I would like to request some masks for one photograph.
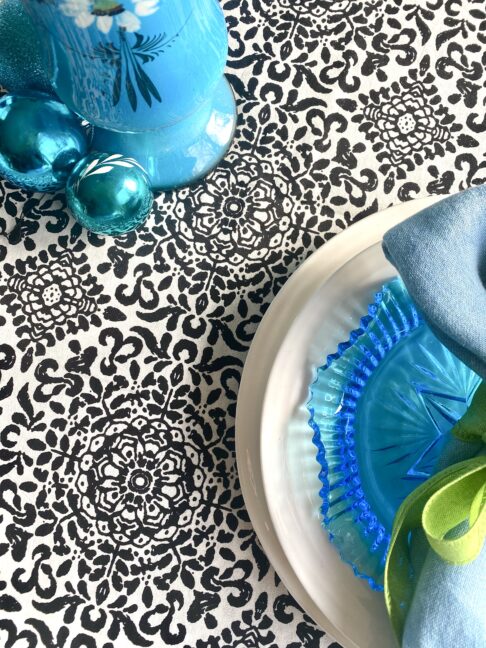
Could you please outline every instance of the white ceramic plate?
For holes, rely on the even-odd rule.
[[[368,305],[377,289],[397,273],[384,257],[380,243],[376,243],[349,261],[318,289],[307,302],[291,326],[278,352],[270,375],[263,406],[261,430],[261,457],[264,488],[272,521],[280,543],[294,572],[298,575],[304,588],[334,626],[334,634],[339,634],[345,646],[367,648],[391,648],[393,642],[381,594],[373,591],[366,582],[357,579],[350,568],[336,558],[337,554],[321,525],[319,513],[321,502],[318,494],[321,485],[317,477],[320,468],[315,458],[316,450],[311,441],[312,432],[308,425],[309,416],[305,405],[308,399],[309,384],[314,380],[315,368],[323,364],[327,355],[335,351],[339,342],[347,340],[351,331],[359,326],[360,317],[366,314]]]
[[[280,577],[296,600],[315,621],[347,648],[390,648],[393,644],[381,596],[355,577],[349,568],[341,562],[320,523],[318,466],[304,407],[313,368],[347,336],[342,334],[356,325],[372,292],[381,282],[394,274],[377,244],[390,227],[436,201],[436,196],[396,206],[360,221],[327,243],[309,258],[285,285],[267,312],[256,334],[245,365],[239,392],[236,422],[236,447],[239,475],[246,504],[253,524],[265,551]],[[342,322],[343,311],[339,305],[354,300],[355,306]]]

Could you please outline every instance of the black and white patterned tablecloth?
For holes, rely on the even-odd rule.
[[[86,233],[67,216],[63,195],[31,195],[0,183],[0,645],[9,648],[112,648],[176,646],[191,648],[288,648],[337,646],[301,610],[279,581],[259,545],[242,500],[234,457],[234,415],[242,366],[254,332],[273,297],[302,260],[342,229],[381,208],[421,196],[454,192],[485,181],[485,50],[486,18],[484,0],[224,0],[230,36],[229,76],[240,102],[237,138],[224,163],[198,186],[160,196],[146,227],[136,233],[110,240]]]

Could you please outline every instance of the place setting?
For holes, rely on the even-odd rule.
[[[385,580],[388,575],[386,596],[394,595],[394,568],[387,561],[397,510],[418,487],[424,488],[440,469],[469,458],[474,469],[484,477],[480,428],[470,440],[450,432],[466,415],[479,388],[484,367],[484,341],[474,348],[475,332],[486,311],[484,289],[475,262],[481,250],[484,190],[480,188],[440,202],[431,198],[385,211],[351,227],[308,259],[280,293],[258,329],[243,375],[237,418],[237,458],[243,490],[250,515],[264,547],[290,591],[307,612],[346,647],[390,647],[403,640],[403,646],[447,645],[437,626],[438,611],[420,614],[414,607],[409,627],[421,623],[421,630],[407,628],[408,635],[393,633],[390,611],[403,602],[385,605]],[[471,303],[472,295],[462,292],[464,275],[476,284],[478,300],[471,329],[463,321],[465,347],[457,358],[457,342],[447,337],[455,317],[468,318],[458,304],[434,320],[415,303],[407,287],[427,290],[431,313],[444,291],[449,291],[449,301]],[[462,578],[470,579],[470,612],[465,602],[459,613],[470,634],[465,645],[482,646],[485,639],[483,623],[476,630],[472,621],[485,609],[483,597],[473,604],[474,587],[481,587],[483,552]],[[441,266],[461,243],[455,237],[455,227],[474,232],[463,255],[464,274],[454,279],[453,269]],[[435,248],[440,260],[428,262],[427,250]],[[424,559],[429,549],[425,542],[417,552]],[[433,628],[428,643],[418,643],[427,636],[426,624]],[[484,526],[484,509],[473,522]],[[413,530],[421,526],[420,517],[415,516]],[[459,516],[447,531],[465,520]],[[421,581],[419,569],[410,582]],[[441,597],[438,579],[434,596]],[[394,263],[402,270],[406,280],[401,278]],[[251,404],[253,411],[250,420],[246,414]]]

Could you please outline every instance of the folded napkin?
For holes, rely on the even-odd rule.
[[[452,647],[485,648],[486,644],[486,544],[475,561],[462,565],[447,564],[434,551],[425,549],[425,560],[420,573],[404,628],[402,648],[447,648]]]
[[[384,237],[383,248],[387,257],[398,270],[411,296],[436,335],[449,349],[482,377],[486,378],[486,185],[481,185],[445,199],[424,210],[389,231]]]
[[[423,484],[406,499],[396,515],[385,575],[385,596],[392,624],[402,648],[486,648],[486,548],[483,543],[486,532],[486,452],[480,442],[486,443],[486,383],[482,383],[467,414],[454,430],[458,440],[451,442],[442,463],[443,471]],[[397,268],[410,294],[437,337],[456,355],[486,380],[486,184],[443,200],[390,230],[384,237],[383,246],[386,256]]]
[[[481,453],[476,457],[457,463],[442,471],[417,488],[402,504],[395,519],[389,553],[385,570],[385,597],[390,618],[401,648],[455,648],[459,645],[469,648],[486,648],[486,545],[484,541],[486,534],[486,456]],[[483,412],[486,419],[486,408]]]

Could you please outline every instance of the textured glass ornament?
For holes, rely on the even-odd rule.
[[[35,28],[25,10],[21,0],[0,0],[0,86],[9,92],[17,94],[34,90],[49,92],[51,88],[44,59],[42,53],[42,44]]]
[[[313,440],[318,449],[317,457],[322,469],[320,473],[323,521],[331,540],[337,547],[343,560],[351,565],[358,576],[366,579],[373,588],[382,589],[384,568],[394,516],[401,502],[420,484],[437,472],[445,455],[458,450],[449,432],[465,412],[480,382],[479,377],[441,344],[419,314],[402,281],[397,279],[386,285],[377,295],[359,329],[352,332],[348,342],[340,344],[336,353],[328,356],[326,365],[318,369],[308,405],[314,434]]]
[[[145,222],[151,210],[153,197],[146,172],[136,161],[119,154],[108,154],[92,153],[77,164],[68,181],[66,188],[67,203],[75,219],[86,228],[96,233],[116,236],[135,229]]]
[[[0,175],[20,187],[31,190],[42,191],[51,191],[63,187],[73,167],[87,152],[87,132],[79,120],[65,105],[46,95],[34,94],[21,96],[6,95],[0,98]]]
[[[236,125],[236,109],[233,94],[223,74],[227,56],[227,34],[224,16],[217,0],[128,0],[122,4],[112,0],[60,0],[54,2],[24,1],[34,17],[47,52],[46,63],[56,92],[65,103],[95,126],[94,143],[96,150],[118,153],[137,159],[146,170],[155,189],[166,189],[190,183],[203,176],[218,163],[230,145]]]

